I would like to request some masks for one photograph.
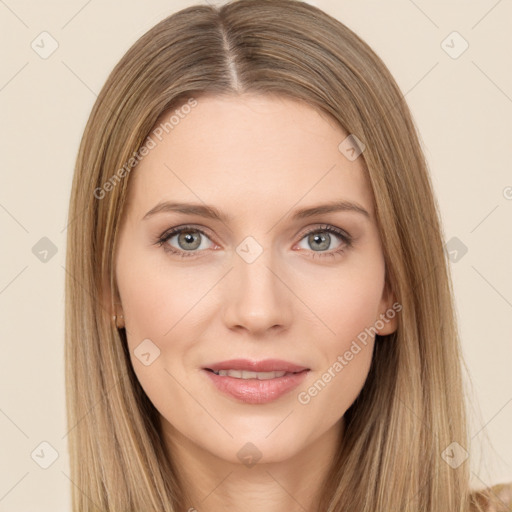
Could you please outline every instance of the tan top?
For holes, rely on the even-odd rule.
[[[473,495],[476,501],[483,511],[488,512],[512,512],[512,482],[510,483],[495,485],[487,489],[475,491]],[[479,509],[478,508],[474,508],[475,512]]]

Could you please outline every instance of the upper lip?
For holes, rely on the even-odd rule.
[[[310,369],[307,367],[282,360],[276,359],[269,359],[258,361],[254,361],[246,359],[233,359],[229,360],[210,364],[203,368],[217,371],[222,370],[241,370],[257,372],[270,372],[274,371],[299,372]]]

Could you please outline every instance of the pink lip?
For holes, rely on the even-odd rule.
[[[212,382],[220,391],[248,404],[261,404],[270,402],[277,399],[295,388],[304,380],[309,369],[289,362],[278,360],[267,360],[256,362],[240,359],[209,365],[207,368],[203,368],[204,373],[210,378]],[[259,372],[282,371],[290,372],[285,375],[277,378],[264,380],[252,379],[244,379],[226,376],[220,376],[209,370],[227,370],[229,369]]]
[[[217,363],[213,363],[204,367],[204,369],[209,369],[217,371],[220,370],[227,370],[231,369],[236,370],[242,370],[258,372],[283,371],[292,373],[301,372],[304,370],[309,370],[309,368],[286,361],[277,359],[268,359],[260,361],[253,361],[246,359],[234,359],[225,361]]]

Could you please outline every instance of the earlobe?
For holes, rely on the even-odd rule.
[[[122,305],[120,301],[119,293],[114,284],[115,290],[114,294],[112,294],[111,286],[109,282],[105,281],[102,296],[105,302],[105,306],[110,310],[112,322],[117,329],[121,329],[125,327]]]
[[[396,301],[394,294],[390,292],[388,286],[386,286],[381,303],[381,307],[379,316],[376,320],[375,327],[378,335],[382,336],[391,334],[397,330],[398,324],[397,316],[402,309],[402,305]]]
[[[114,310],[112,315],[112,319],[114,324],[117,329],[121,329],[125,327],[125,323],[123,314],[123,310],[121,302],[114,302],[113,306]]]
[[[387,310],[380,314],[378,319],[376,320],[375,327],[378,335],[383,336],[391,334],[396,331],[398,323],[397,324],[396,311],[392,308],[388,308]]]
[[[121,314],[115,314],[111,316],[114,324],[117,329],[121,329],[125,327],[124,318],[125,317]]]

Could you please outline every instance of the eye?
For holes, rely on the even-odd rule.
[[[346,249],[351,247],[352,241],[351,236],[334,226],[326,225],[308,231],[302,238],[301,243],[305,243],[306,247],[302,246],[301,248],[310,249],[318,254],[313,254],[312,257],[320,257],[325,256],[334,257],[335,255],[343,253]],[[336,244],[336,237],[338,240],[338,244],[332,247],[333,243]]]
[[[205,240],[210,240],[204,231],[192,226],[186,226],[178,228],[174,228],[162,234],[159,238],[157,242],[158,245],[163,246],[164,250],[178,255],[184,257],[197,255],[197,252],[210,248],[205,242]],[[174,242],[177,246],[172,243],[173,239],[177,239]]]
[[[170,229],[162,234],[157,241],[157,245],[163,247],[165,251],[181,257],[193,257],[208,249],[212,249],[214,244],[203,230],[193,226],[183,226]],[[298,245],[300,248],[312,253],[310,257],[334,257],[342,253],[352,246],[352,239],[350,235],[336,227],[328,225],[324,225],[307,231],[302,237],[300,244],[304,243],[310,247]],[[338,245],[333,248],[336,238],[338,239]],[[208,240],[211,245],[208,245]]]

